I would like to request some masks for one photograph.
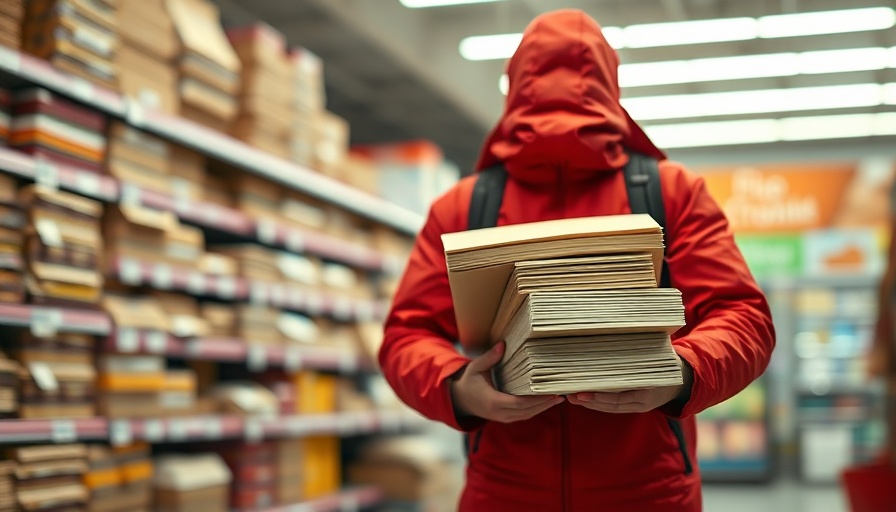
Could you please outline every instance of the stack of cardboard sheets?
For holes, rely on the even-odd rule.
[[[21,43],[21,27],[25,12],[24,0],[0,0],[0,44],[12,48],[19,48]]]
[[[240,89],[240,61],[229,42],[220,23],[220,14],[216,5],[208,0],[166,0],[166,4],[178,36],[179,48],[176,60],[179,77],[180,115],[217,130],[228,131],[238,111],[237,95]]]
[[[14,118],[11,125],[9,145],[24,152],[55,162],[98,173],[102,172],[106,146],[104,117],[96,111],[84,108],[61,98],[45,89],[31,88],[14,93],[12,110]]]
[[[124,182],[162,193],[170,194],[171,190],[169,171],[170,150],[169,145],[166,141],[142,131],[135,129],[120,121],[115,121],[110,124],[108,139],[108,156],[106,162],[106,173]]]
[[[38,337],[29,333],[21,336],[14,352],[16,359],[21,363],[20,376],[21,380],[19,416],[24,419],[51,418],[76,418],[91,417],[95,415],[95,380],[96,374],[93,362],[95,339],[89,335],[69,333],[60,333],[46,337]]]
[[[116,0],[32,0],[27,3],[27,10],[23,31],[23,49],[28,52],[51,62],[55,67],[113,90],[117,87],[117,76],[113,62],[119,43],[116,21]]]
[[[138,1],[117,1],[116,20],[120,35],[120,45],[115,54],[115,68],[118,75],[120,92],[140,105],[168,113],[175,113],[177,109],[177,71],[173,62],[179,50],[179,44],[174,25],[168,13],[164,0],[142,0]]]
[[[14,474],[16,465],[14,461],[5,460],[0,462],[0,512],[17,512]]]
[[[82,444],[67,444],[20,447],[7,449],[6,457],[16,462],[16,496],[20,510],[27,511],[50,510],[82,510],[88,499],[88,492],[82,481],[88,468],[86,446]]]
[[[229,508],[229,488],[232,477],[230,471],[218,454],[209,453],[193,455],[166,455],[156,458],[154,477],[154,504],[156,512],[226,512]]]
[[[17,362],[0,355],[0,418],[12,418],[16,416],[19,406],[18,393],[20,388],[19,383],[19,373],[20,367]]]
[[[289,156],[290,133],[294,116],[293,112],[291,67],[287,59],[285,36],[265,24],[257,23],[250,26],[228,30],[227,35],[242,63],[238,118],[230,131],[235,137],[272,154],[285,158]]]
[[[586,391],[622,390],[681,384],[682,380],[679,362],[668,337],[685,323],[683,302],[679,290],[656,288],[663,255],[662,229],[647,215],[622,215],[540,222],[442,235],[461,340],[475,347],[504,340],[508,346],[495,375],[503,391],[514,394],[562,394]]]
[[[74,305],[81,307],[99,302],[103,288],[103,277],[99,269],[103,253],[100,224],[102,204],[75,194],[57,191],[41,185],[30,185],[20,191],[20,201],[28,213],[28,223],[25,230],[24,252],[27,263],[26,283],[32,302],[41,304]]]

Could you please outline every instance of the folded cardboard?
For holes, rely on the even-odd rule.
[[[275,417],[278,413],[278,401],[276,396],[268,389],[255,382],[245,381],[233,381],[218,383],[211,392],[218,402],[222,412],[229,414],[237,414],[256,417],[257,416]]]
[[[165,193],[170,191],[168,172],[170,154],[168,143],[156,137],[133,128],[121,122],[112,122],[109,130],[106,166],[107,173],[123,181],[142,187]]]
[[[204,155],[196,151],[172,143],[168,174],[170,178],[172,191],[176,199],[187,201],[201,201],[205,199],[204,189],[206,184],[206,159]]]
[[[375,486],[383,491],[388,500],[416,502],[441,495],[451,490],[452,479],[451,477],[452,465],[442,456],[442,452],[432,439],[416,436],[400,436],[371,441],[364,446],[358,460],[348,466],[348,480],[354,485],[368,485]]]
[[[235,335],[249,344],[256,345],[267,345],[276,346],[282,343],[283,338],[278,325],[281,312],[273,308],[263,306],[242,304],[235,307],[237,315]]]
[[[283,278],[278,263],[278,252],[255,244],[239,244],[237,245],[213,246],[209,249],[209,253],[219,254],[232,259],[238,267],[238,275],[247,279],[268,282],[278,282]]]
[[[200,316],[209,324],[211,331],[209,336],[227,337],[236,336],[237,326],[237,313],[231,306],[207,302],[200,305]]]

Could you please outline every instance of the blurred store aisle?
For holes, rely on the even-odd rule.
[[[754,512],[758,511],[817,512],[849,512],[841,487],[833,485],[806,485],[791,480],[781,479],[767,485],[704,485],[704,512]]]

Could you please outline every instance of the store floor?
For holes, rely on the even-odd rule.
[[[704,512],[785,512],[849,512],[842,489],[838,486],[806,485],[790,480],[781,480],[765,485],[738,485],[704,484]]]

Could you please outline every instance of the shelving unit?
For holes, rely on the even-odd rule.
[[[406,233],[413,234],[422,226],[422,219],[419,215],[330,179],[315,172],[264,152],[226,135],[181,118],[160,113],[143,107],[140,103],[53,68],[49,63],[0,45],[0,71],[13,80],[44,87],[72,98],[103,113],[126,121],[133,126],[199,151],[209,156],[320,199]]]
[[[422,227],[423,217],[311,170],[258,150],[225,134],[184,119],[145,108],[142,104],[53,68],[51,64],[0,45],[0,87],[40,86],[172,143],[196,150],[206,157],[273,182],[408,236]],[[75,166],[50,162],[0,146],[0,173],[107,203],[172,212],[179,221],[201,229],[207,241],[254,244],[348,266],[362,275],[395,278],[403,269],[404,259],[374,246],[326,232],[302,228],[285,221],[259,217],[236,208],[170,193],[162,193]],[[138,441],[161,445],[162,452],[187,444],[243,441],[248,444],[297,438],[328,438],[411,431],[425,427],[430,422],[410,410],[388,408],[319,414],[284,414],[260,417],[221,414],[124,419],[102,417],[36,420],[0,420],[0,445],[88,442],[123,446]],[[369,377],[374,366],[368,355],[334,346],[295,343],[268,346],[233,337],[178,337],[166,330],[116,326],[113,318],[101,309],[0,303],[0,326],[29,329],[34,336],[52,336],[59,332],[96,335],[99,354],[145,355],[162,356],[176,369],[197,362],[231,363],[226,370],[248,371],[249,378],[263,381],[269,368],[289,373],[328,372],[356,378]],[[163,262],[121,257],[105,265],[107,278],[135,290],[154,290],[177,293],[226,305],[244,304],[298,312],[339,325],[377,321],[385,317],[388,303],[288,282],[265,282],[213,275]],[[356,511],[376,504],[385,498],[377,488],[351,489],[297,503],[253,509],[262,512]],[[10,256],[0,259],[0,268],[24,269],[24,259]]]

